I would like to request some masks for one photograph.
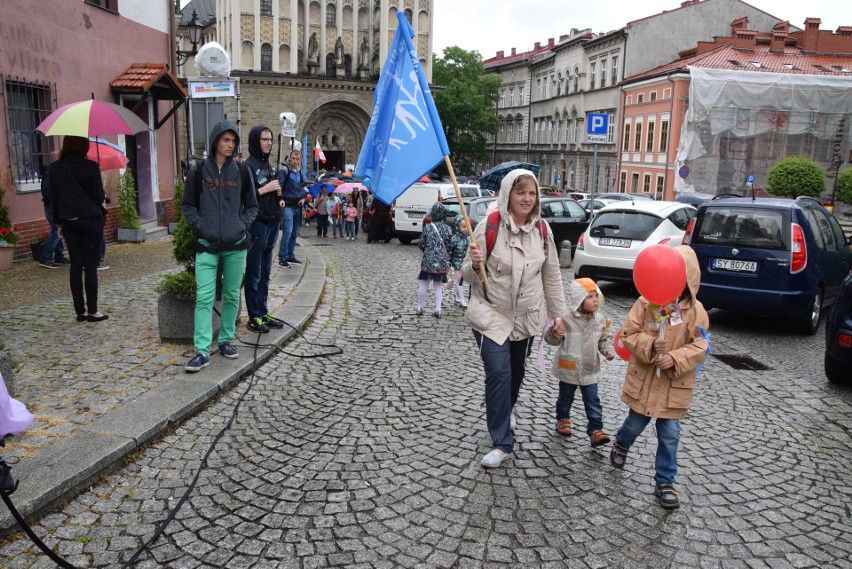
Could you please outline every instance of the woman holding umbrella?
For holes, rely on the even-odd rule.
[[[105,195],[98,164],[86,158],[89,147],[89,139],[77,136],[65,136],[59,158],[50,167],[50,203],[53,216],[61,225],[71,259],[70,285],[77,321],[100,322],[109,316],[98,311],[98,281],[97,270],[99,259],[99,250],[104,229],[105,213],[103,206]]]

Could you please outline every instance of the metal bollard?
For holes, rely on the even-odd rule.
[[[561,247],[561,252],[559,257],[560,267],[563,268],[570,268],[572,265],[571,247],[571,243],[568,239],[562,242]]]

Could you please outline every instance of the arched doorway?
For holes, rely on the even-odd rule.
[[[329,171],[334,170],[343,171],[345,165],[356,163],[369,123],[370,117],[364,109],[353,103],[338,100],[324,103],[312,110],[306,118],[305,126],[299,130],[308,136],[308,171],[316,171],[318,167]],[[313,151],[316,140],[320,140],[327,162],[323,164],[316,164]]]

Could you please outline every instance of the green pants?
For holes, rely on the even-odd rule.
[[[234,338],[236,321],[239,309],[240,289],[244,272],[247,250],[237,250],[217,253],[196,252],[196,264],[195,268],[197,291],[194,319],[194,342],[197,352],[209,356],[209,350],[212,340],[212,311],[216,290],[216,278],[219,261],[221,257],[223,265],[222,304],[220,328],[218,335],[217,344],[228,342]]]

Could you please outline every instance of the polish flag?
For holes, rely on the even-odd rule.
[[[316,140],[315,151],[315,158],[319,160],[323,163],[326,163],[326,158],[320,145],[318,139]]]

